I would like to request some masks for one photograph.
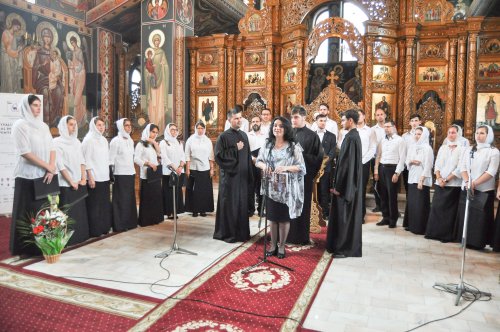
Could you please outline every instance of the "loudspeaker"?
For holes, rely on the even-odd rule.
[[[94,116],[101,107],[101,87],[102,75],[99,73],[86,73],[86,106],[88,111],[91,111]]]

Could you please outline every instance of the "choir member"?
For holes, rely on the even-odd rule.
[[[476,130],[475,137],[476,143],[473,147],[468,147],[462,155],[460,163],[460,169],[463,181],[462,184],[461,202],[465,202],[466,190],[470,190],[473,195],[473,200],[470,201],[469,208],[467,234],[467,246],[473,249],[482,249],[489,243],[493,229],[494,216],[495,178],[498,170],[499,162],[499,152],[497,148],[492,145],[494,138],[493,129],[489,126],[481,125]],[[462,238],[465,212],[465,204],[460,203],[459,210],[457,215],[458,223],[456,238],[459,242]]]
[[[206,128],[204,122],[200,121],[195,124],[195,133],[189,137],[186,143],[185,149],[186,171],[186,175],[188,182],[186,189],[186,211],[192,212],[193,217],[197,217],[199,213],[203,217],[207,215],[206,212],[213,212],[214,208],[212,178],[214,175],[214,156],[212,142],[205,134]]]
[[[409,214],[408,219],[408,230],[415,234],[421,235],[425,233],[430,210],[430,188],[432,185],[432,168],[434,160],[433,151],[429,144],[429,131],[423,127],[417,127],[414,132],[414,137],[415,143],[410,146],[406,155],[406,165],[409,171],[408,186],[408,200],[407,202]]]
[[[248,132],[250,127],[249,125],[249,121],[245,118],[242,115],[241,120],[241,126],[240,130],[241,130],[246,133]],[[231,112],[230,110],[227,114],[227,119],[225,123],[224,129],[225,131],[231,128]],[[243,111],[243,107],[240,105],[235,105],[235,109],[237,109],[241,114]]]
[[[271,235],[271,241],[269,249],[266,252],[266,256],[270,256],[274,255],[281,259],[285,257],[285,244],[290,227],[291,220],[300,216],[303,207],[304,177],[306,170],[301,147],[295,142],[292,128],[290,123],[285,117],[277,117],[272,121],[270,136],[264,147],[261,148],[255,165],[260,169],[267,178],[262,187],[262,193],[266,195],[266,217],[270,221]]]
[[[402,138],[398,136],[394,129],[395,125],[392,120],[386,120],[384,127],[386,135],[377,148],[377,154],[374,177],[375,181],[379,181],[379,192],[381,199],[382,217],[384,218],[376,224],[379,226],[389,225],[389,228],[395,228],[399,215],[397,198],[398,190],[398,183],[399,177],[404,168],[406,156],[406,147]]]
[[[58,125],[59,137],[54,139],[54,145],[56,149],[56,158],[57,166],[61,174],[59,181],[60,187],[60,206],[64,206],[69,205],[68,216],[74,220],[73,228],[74,232],[67,244],[72,245],[86,241],[89,237],[89,226],[86,203],[82,187],[86,186],[86,168],[81,143],[77,138],[78,132],[76,119],[69,115],[61,118]]]
[[[333,254],[335,258],[356,257],[362,257],[362,230],[361,226],[363,221],[363,180],[362,145],[359,133],[356,128],[359,120],[359,116],[358,111],[352,109],[345,112],[346,121],[343,128],[348,131],[344,138],[341,149],[338,156],[334,177],[332,206],[328,224],[327,237],[327,251]]]
[[[261,180],[261,171],[255,166],[255,162],[260,150],[265,144],[266,139],[269,134],[269,124],[267,128],[267,131],[263,131],[261,125],[261,119],[258,115],[251,118],[251,129],[248,134],[248,138],[253,162],[252,169],[254,180],[252,185],[250,189],[249,198],[249,216],[253,216],[255,211],[255,198],[257,198],[257,211],[260,216],[262,205],[262,195],[260,194]]]
[[[362,186],[363,196],[362,203],[363,223],[365,222],[364,220],[366,213],[366,189],[368,182],[370,174],[370,165],[373,158],[376,152],[377,144],[377,137],[375,132],[366,124],[365,119],[365,112],[361,110],[358,110],[359,119],[357,125],[357,131],[361,140],[362,152],[362,162],[363,166],[362,179]]]
[[[179,214],[184,212],[184,204],[182,190],[182,184],[184,180],[185,153],[181,144],[178,140],[178,128],[176,124],[171,123],[166,126],[164,133],[164,138],[160,143],[161,158],[163,179],[162,183],[163,193],[163,201],[164,215],[167,215],[169,219],[173,219],[173,188],[170,184],[172,175],[172,170],[175,170],[177,182],[178,180],[175,198],[176,202],[176,213]]]
[[[132,128],[130,119],[123,118],[116,121],[118,133],[110,142],[109,160],[111,176],[113,183],[112,194],[113,218],[113,230],[119,232],[129,230],[137,227],[137,209],[135,191],[135,180],[134,153],[134,143],[130,135]]]
[[[464,137],[463,136],[463,128],[464,124],[463,120],[455,120],[451,123],[457,128],[458,132],[458,134],[456,144],[461,147],[466,147],[470,146],[470,143],[468,139]],[[446,145],[448,143],[446,137],[443,142],[443,145]]]
[[[326,130],[326,123],[327,117],[323,114],[317,114],[316,119],[317,128],[316,132],[319,138],[325,154],[329,158],[325,166],[323,175],[321,177],[317,187],[320,205],[322,209],[322,216],[324,219],[328,219],[330,208],[331,195],[330,190],[332,185],[333,167],[334,163],[333,162],[336,152],[336,135]]]
[[[41,252],[35,244],[24,245],[20,236],[17,231],[16,221],[22,219],[27,218],[31,215],[35,215],[39,210],[47,201],[45,197],[41,199],[35,199],[34,185],[35,179],[43,178],[43,182],[50,183],[57,173],[56,162],[56,154],[49,128],[43,121],[41,100],[36,95],[26,95],[21,100],[18,106],[21,116],[13,125],[12,130],[12,137],[14,142],[17,158],[14,173],[15,181],[10,240],[10,250],[13,255],[19,255],[23,254],[32,255],[39,255]]]
[[[460,172],[459,163],[464,147],[459,144],[459,126],[453,125],[448,128],[446,143],[440,147],[435,163],[434,172],[436,176],[433,199],[425,236],[426,238],[439,240],[443,242],[449,242],[454,240],[454,234],[456,218],[460,194],[461,177]]]
[[[154,124],[148,124],[144,129],[141,136],[141,141],[136,145],[134,155],[134,161],[140,170],[140,195],[139,218],[138,222],[141,227],[157,224],[164,220],[161,180],[155,181],[148,180],[148,170],[156,172],[160,165],[158,160],[161,155],[159,144],[155,141],[160,129]],[[149,176],[153,175],[150,172]]]
[[[385,136],[384,124],[387,116],[384,110],[378,108],[375,112],[375,118],[377,123],[372,128],[376,135],[377,143],[377,147]],[[375,187],[376,182],[374,180],[372,184],[373,186],[373,191],[376,205],[372,212],[380,212],[381,210],[380,197]],[[376,151],[374,157],[371,161],[371,170],[374,175],[375,166]]]
[[[327,117],[326,130],[327,130],[332,133],[337,137],[338,135],[338,127],[337,122],[329,118],[329,114],[330,112],[329,107],[327,104],[323,103],[319,105],[319,113],[324,115]],[[314,123],[310,126],[311,131],[316,131],[317,129],[317,125],[318,124]]]
[[[82,143],[82,148],[86,166],[88,195],[87,200],[87,212],[89,223],[89,230],[91,238],[106,234],[110,231],[112,224],[112,209],[110,192],[109,161],[109,143],[103,135],[105,128],[105,123],[100,117],[93,117],[89,123],[89,131],[86,135]]]
[[[234,108],[230,113],[230,119],[231,127],[220,135],[216,141],[215,152],[215,160],[220,169],[219,190],[216,214],[216,222],[213,238],[230,243],[249,240],[250,236],[248,210],[248,202],[249,186],[253,184],[252,164],[249,144],[247,134],[241,130],[241,119],[242,115],[240,109]]]
[[[346,120],[345,116],[342,112],[340,115],[341,119],[341,128],[339,131],[339,133],[337,139],[337,146],[338,150],[340,150],[344,138],[348,131],[344,129]]]
[[[292,108],[292,124],[294,133],[295,141],[300,144],[303,150],[303,155],[306,167],[306,174],[304,178],[304,204],[301,215],[291,222],[287,242],[294,244],[300,244],[304,245],[310,243],[309,233],[310,227],[310,219],[313,181],[321,166],[323,158],[323,149],[318,135],[313,131],[306,127],[306,123],[305,119],[307,114],[306,110],[302,106],[298,105]]]
[[[272,118],[271,111],[269,108],[263,108],[261,112],[261,132],[264,133],[268,138],[271,128],[271,122]]]
[[[492,238],[490,244],[490,245],[495,252],[500,252],[500,203],[498,206],[494,224],[494,229],[492,233]],[[500,200],[500,182],[499,182],[496,195],[497,200]]]

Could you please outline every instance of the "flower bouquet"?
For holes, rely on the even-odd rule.
[[[75,223],[66,213],[58,208],[59,196],[48,196],[48,204],[44,205],[34,217],[30,217],[28,221],[24,220],[18,221],[18,229],[26,243],[32,243],[36,244],[43,254],[48,263],[54,263],[58,261],[61,253],[74,231],[68,229],[68,225]]]

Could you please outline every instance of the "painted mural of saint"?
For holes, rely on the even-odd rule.
[[[150,0],[148,4],[148,10],[147,10],[149,18],[156,20],[161,19],[165,17],[168,11],[168,4],[167,0]]]
[[[152,74],[149,70],[145,70],[145,83],[147,102],[147,110],[150,122],[157,125],[162,133],[166,123],[166,118],[170,121],[167,116],[168,110],[169,71],[169,65],[164,51],[161,47],[164,41],[162,35],[153,31],[152,42],[152,48],[153,52],[152,61],[153,68],[149,67],[154,70]]]
[[[486,124],[492,126],[490,127],[494,127],[495,125],[496,120],[497,116],[497,108],[496,103],[494,100],[494,96],[489,96],[489,99],[485,107],[485,118]]]
[[[176,6],[177,10],[177,14],[179,18],[183,23],[188,24],[190,23],[193,17],[193,8],[192,1],[190,0],[177,0]]]
[[[70,90],[70,94],[74,95],[74,116],[80,128],[82,128],[87,121],[86,116],[87,112],[83,97],[83,92],[85,88],[86,74],[85,62],[82,48],[80,47],[81,43],[79,36],[75,32],[70,32],[66,38],[70,40],[68,44],[64,43],[64,46],[68,62]]]
[[[2,74],[0,78],[0,92],[18,93],[22,93],[21,81],[22,79],[22,45],[18,45],[17,35],[22,34],[22,28],[23,24],[22,19],[16,15],[14,19],[10,14],[11,18],[7,17],[7,27],[3,32],[1,37],[0,54],[0,59],[2,71]]]

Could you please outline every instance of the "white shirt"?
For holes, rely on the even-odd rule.
[[[374,131],[370,127],[365,124],[362,128],[356,128],[360,136],[362,147],[362,163],[365,164],[371,160],[374,156],[376,152],[377,146],[377,137]]]
[[[134,158],[134,144],[131,138],[126,139],[120,136],[117,136],[112,139],[110,143],[109,158],[109,164],[114,166],[114,175],[135,175]]]
[[[200,137],[196,134],[191,135],[186,143],[185,150],[185,156],[186,162],[190,161],[190,170],[203,171],[210,170],[210,161],[214,161],[214,155],[212,142],[208,137],[204,135]]]
[[[407,150],[408,148],[416,142],[414,137],[415,133],[415,130],[413,129],[403,134],[402,137],[406,145]]]
[[[327,118],[326,125],[326,130],[330,131],[331,133],[335,134],[336,137],[338,137],[338,126],[336,122],[329,118]],[[318,128],[317,123],[315,122],[311,125],[310,129],[314,131],[316,131]]]
[[[429,144],[425,144],[421,145],[413,144],[408,150],[405,163],[409,171],[408,182],[410,184],[417,184],[422,176],[424,177],[423,185],[430,187],[432,186],[432,170],[434,158],[433,151]],[[421,165],[410,164],[411,160],[416,160],[421,162]]]
[[[30,126],[26,120],[20,119],[15,122],[12,128],[12,134],[15,146],[17,156],[17,160],[14,172],[14,177],[18,177],[28,179],[35,179],[45,176],[46,170],[33,164],[23,157],[21,155],[31,152],[44,161],[48,163],[50,162],[50,152],[55,150],[51,134],[48,126],[46,125],[39,129]]]
[[[341,146],[345,137],[348,132],[348,130],[342,129],[341,128],[339,136],[337,136],[337,145],[338,149],[341,149]]]
[[[469,147],[470,145],[470,143],[468,139],[462,136],[459,136],[457,140],[457,145],[461,146],[462,147]],[[448,144],[448,141],[446,137],[443,142],[443,146],[444,145]]]
[[[260,129],[261,133],[265,134],[267,139],[268,135],[269,137],[270,127],[271,123],[266,124],[262,123],[261,122],[261,127]]]
[[[447,145],[442,145],[439,150],[436,159],[434,168],[435,174],[439,171],[442,178],[445,179],[451,174],[455,175],[455,177],[444,185],[447,187],[460,187],[462,182],[459,165],[460,159],[464,149],[462,146],[458,145],[453,150]],[[439,180],[438,182],[436,178],[436,185],[439,185]]]
[[[248,133],[248,138],[250,147],[250,151],[252,152],[264,146],[264,145],[266,141],[267,135],[260,130],[261,131],[256,132],[252,130]]]
[[[56,151],[56,163],[59,171],[65,170],[68,172],[70,177],[73,182],[81,182],[82,176],[81,165],[85,165],[85,162],[81,146],[81,142],[79,140],[75,139],[73,143],[69,144],[62,142],[61,137],[58,137],[53,140]],[[66,180],[63,176],[59,176],[59,183],[60,187],[70,187],[71,185]]]
[[[102,136],[98,137],[100,138],[94,137],[90,138],[85,138],[82,144],[82,150],[86,165],[86,170],[89,171],[90,170],[95,181],[100,182],[109,181],[109,145],[106,139]]]
[[[379,123],[377,123],[377,124],[370,128],[375,132],[377,140],[377,147],[382,140],[385,136],[385,131],[384,127],[379,125]]]
[[[160,143],[160,147],[162,163],[162,167],[163,175],[171,175],[171,170],[166,166],[173,164],[175,169],[179,167],[181,163],[185,163],[185,156],[182,145],[176,140],[174,141],[170,141],[162,140]],[[184,167],[181,172],[184,173]]]
[[[316,131],[316,132],[319,137],[321,144],[323,139],[324,138],[324,134],[326,130],[327,129],[319,129],[319,127]]]
[[[158,165],[158,156],[156,150],[152,144],[148,144],[148,147],[145,147],[143,143],[139,142],[135,148],[134,159],[134,163],[138,165],[140,169],[140,179],[147,179],[147,170],[148,166],[144,165],[148,162],[154,165]]]
[[[394,134],[389,138],[385,137],[381,142],[378,147],[377,154],[377,158],[380,164],[396,164],[397,166],[395,172],[399,174],[403,171],[406,158],[406,146],[403,140],[400,136]],[[376,168],[375,170],[377,173],[378,171]]]
[[[460,171],[464,172],[470,169],[469,182],[478,178],[485,172],[493,176],[488,180],[474,188],[482,192],[490,191],[495,189],[495,177],[498,170],[499,162],[500,158],[498,148],[481,148],[476,151],[472,159],[470,157],[470,152],[473,147],[467,147],[462,155],[460,163]],[[462,183],[462,188],[466,187],[464,180]]]
[[[242,117],[241,121],[241,125],[240,130],[245,131],[243,132],[248,132],[249,130],[249,121],[245,118]],[[224,131],[230,128],[231,126],[230,121],[228,120],[226,120],[225,124]]]

